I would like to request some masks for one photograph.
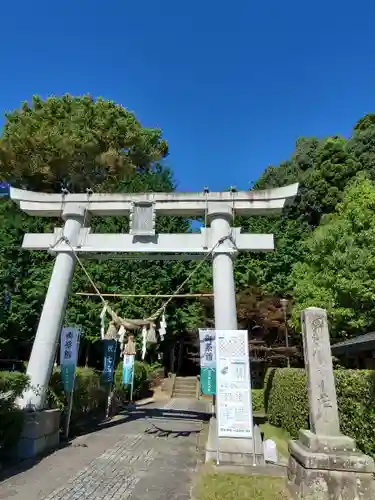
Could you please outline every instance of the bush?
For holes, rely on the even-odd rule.
[[[0,396],[2,396],[0,400],[0,447],[6,450],[14,445],[18,440],[22,431],[24,412],[15,406],[15,401],[27,387],[29,382],[26,374],[15,372],[0,372]],[[8,397],[3,397],[6,393]]]
[[[355,439],[359,448],[365,453],[375,456],[375,372],[366,370],[335,370],[335,379],[340,421],[340,428],[342,433]],[[265,407],[267,411],[269,422],[288,431],[293,438],[297,438],[299,429],[309,429],[309,414],[307,392],[307,382],[305,370],[301,369],[271,369],[267,374],[265,384]]]
[[[104,416],[108,395],[108,389],[101,384],[101,373],[91,368],[77,368],[71,420],[73,425],[79,421],[87,419],[87,417],[100,414]],[[158,365],[149,365],[139,361],[135,361],[134,383],[133,398],[137,399],[143,396],[150,387],[151,382],[157,373]],[[50,388],[48,396],[49,406],[66,409],[68,403],[64,391],[59,368],[53,374],[50,383]],[[125,388],[122,384],[122,361],[116,368],[114,380],[114,404],[128,401],[130,394],[129,388]]]
[[[264,410],[264,393],[263,389],[252,389],[252,408],[253,412],[259,412],[263,410]]]
[[[308,428],[308,417],[309,413],[308,408],[307,392],[305,371],[302,369],[287,369],[273,369],[268,372],[266,376],[264,393],[265,397],[265,406],[269,423],[275,426],[283,428],[288,431],[293,438],[298,437],[299,430],[303,428]]]
[[[134,363],[134,373],[133,396],[134,399],[138,399],[148,391],[150,387],[151,381],[153,377],[155,368],[151,365],[136,360]],[[125,400],[129,399],[130,393],[130,387],[126,388],[122,385],[122,367],[124,363],[120,362],[116,370],[115,375],[115,386],[117,394],[121,399]]]
[[[101,374],[90,368],[77,368],[76,374],[75,387],[73,398],[73,405],[71,418],[72,422],[76,421],[86,415],[90,414],[94,414],[105,409],[107,395],[105,390],[101,385]],[[49,401],[51,406],[63,408],[67,408],[67,402],[61,379],[60,370],[54,370],[50,383]]]

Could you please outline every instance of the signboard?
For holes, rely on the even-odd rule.
[[[73,392],[74,388],[75,374],[78,357],[78,353],[80,334],[80,329],[76,327],[64,327],[61,332],[60,363],[61,376],[65,392]]]
[[[215,335],[215,329],[206,329],[204,330],[199,330],[200,348],[200,385],[202,394],[209,395],[216,395],[216,358]]]
[[[122,384],[128,386],[128,385],[132,385],[133,378],[134,362],[134,355],[129,355],[125,354],[123,359],[122,380]]]
[[[251,400],[251,393],[250,370],[248,340],[248,332],[243,330],[216,330],[216,337],[217,381],[217,407],[218,429],[218,437],[232,437],[251,438],[253,433],[253,424]]]
[[[104,357],[104,366],[102,376],[102,382],[110,384],[114,381],[113,380],[115,365],[117,349],[117,341],[113,339],[103,339]]]

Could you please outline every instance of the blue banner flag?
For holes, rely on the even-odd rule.
[[[117,341],[115,340],[103,339],[104,357],[104,366],[102,375],[102,379],[104,383],[112,383],[114,374],[115,365],[117,349]]]
[[[130,385],[132,384],[134,365],[134,355],[125,355],[123,360],[122,381],[123,385]]]

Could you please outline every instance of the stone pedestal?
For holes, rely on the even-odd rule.
[[[245,466],[264,465],[265,463],[264,458],[263,445],[260,431],[258,426],[254,426],[253,439],[237,438],[217,438],[217,420],[213,416],[210,421],[208,438],[206,446],[206,454],[205,459],[206,463],[211,462],[217,462],[218,455],[217,450],[217,446],[219,446],[219,464],[228,465],[232,464]]]
[[[309,431],[301,431],[299,441],[290,441],[289,446],[290,455],[288,467],[288,483],[291,492],[295,499],[314,500],[373,500],[375,496],[375,482],[372,475],[375,471],[373,459],[356,451],[355,441],[346,436],[322,437],[315,435]]]
[[[60,419],[61,411],[57,409],[49,410],[30,412],[25,413],[24,427],[16,450],[17,457],[21,459],[26,459],[35,457],[59,446],[60,424]]]

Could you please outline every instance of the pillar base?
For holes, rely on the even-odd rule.
[[[31,412],[25,412],[25,417],[23,430],[15,451],[18,458],[23,460],[35,457],[58,447],[60,439],[60,419],[61,411],[58,409],[47,410]]]
[[[301,435],[303,440],[289,442],[290,456],[288,466],[288,486],[294,498],[300,500],[359,500],[370,500],[375,498],[375,483],[373,476],[375,469],[373,459],[356,451],[353,445],[354,441],[345,436],[334,438],[327,438],[319,436],[312,437],[304,431]],[[322,443],[322,447],[318,450],[318,443]],[[313,448],[307,447],[309,442]]]

